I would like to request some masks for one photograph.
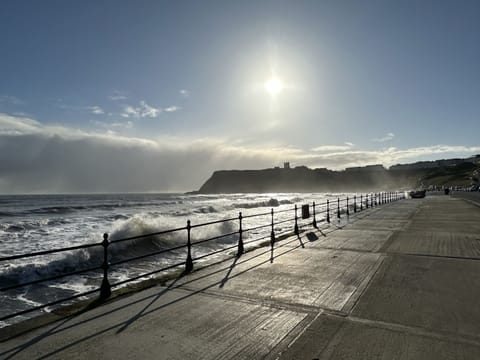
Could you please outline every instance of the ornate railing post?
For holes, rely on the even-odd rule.
[[[191,272],[193,269],[193,262],[191,254],[191,221],[189,220],[187,220],[187,257],[185,267],[185,272]]]
[[[103,239],[102,244],[104,251],[104,256],[102,265],[103,273],[103,278],[100,290],[100,298],[102,299],[106,299],[110,297],[111,295],[111,287],[108,278],[108,267],[109,269],[108,260],[108,248],[110,243],[108,239],[108,235],[106,232],[103,236]]]
[[[358,212],[357,211],[356,196],[355,194],[354,197],[354,205],[353,210],[354,208],[354,213]]]
[[[360,211],[364,210],[363,209],[363,194],[361,194],[360,197]]]
[[[340,213],[340,200],[341,199],[337,198],[337,218],[339,219],[341,218]]]
[[[369,201],[368,194],[366,194],[365,197],[366,201],[365,202],[366,209],[368,209],[369,205]]]
[[[349,208],[349,198],[347,195],[346,202],[346,213],[348,217],[350,215]]]
[[[330,223],[330,215],[329,211],[330,213],[329,205],[329,201],[327,198],[327,218],[326,218],[328,223]]]
[[[299,236],[298,218],[297,213],[297,206],[295,203],[295,220],[294,231],[295,235]]]
[[[239,237],[238,244],[237,257],[240,257],[244,252],[243,236],[242,221],[242,212],[239,212]]]
[[[275,240],[274,223],[274,211],[272,207],[271,212],[271,232],[270,243],[272,252],[273,252]]]
[[[313,202],[313,224],[312,224],[314,228],[318,228],[316,220],[316,212],[315,207],[316,205],[314,200]]]

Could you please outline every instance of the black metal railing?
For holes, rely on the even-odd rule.
[[[273,207],[267,212],[245,215],[240,212],[238,216],[204,223],[193,224],[187,219],[186,226],[157,232],[123,238],[110,241],[109,236],[106,232],[101,242],[16,255],[0,257],[0,265],[11,261],[94,248],[99,248],[102,254],[101,259],[98,265],[56,275],[10,285],[0,288],[0,292],[4,292],[41,283],[50,282],[68,277],[85,274],[90,274],[101,270],[102,279],[100,287],[64,298],[56,300],[0,317],[1,322],[25,314],[71,301],[83,297],[98,293],[100,301],[111,297],[111,289],[137,280],[183,267],[185,273],[192,272],[195,262],[214,255],[229,251],[231,255],[238,257],[244,254],[246,245],[255,244],[269,244],[273,252],[275,244],[287,235],[295,235],[299,237],[302,232],[311,227],[318,229],[321,222],[328,226],[332,221],[332,216],[340,219],[362,211],[405,198],[403,192],[381,192],[348,196],[344,198],[328,199],[322,203],[305,204],[300,209],[297,205],[284,209],[275,211]],[[109,254],[112,248],[116,247],[123,243],[149,237],[156,237],[168,234],[177,234],[179,239],[186,235],[186,242],[179,245],[115,261],[109,261]],[[111,283],[109,277],[112,268],[117,266],[136,261],[178,251],[186,251],[185,260],[168,264],[158,269],[137,275],[127,279]],[[239,229],[215,236],[194,241],[192,237],[192,232],[199,228],[223,223],[235,223]],[[194,257],[193,248],[203,244],[220,240],[232,236],[237,237],[236,244],[217,248],[210,252]],[[265,224],[246,227],[246,220],[265,216]],[[284,230],[280,225],[291,223],[291,230]],[[249,233],[258,235],[250,240],[245,235]]]

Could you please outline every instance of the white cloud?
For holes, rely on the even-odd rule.
[[[140,101],[140,116],[142,117],[146,117],[153,118],[157,117],[162,110],[161,108],[155,108],[149,105],[144,101]]]
[[[189,90],[185,89],[181,89],[179,92],[182,96],[186,98],[190,96],[190,94],[191,94]]]
[[[324,145],[316,147],[311,149],[311,151],[318,152],[336,152],[349,150],[354,145],[350,143],[345,143],[345,145]]]
[[[10,134],[14,134],[19,135],[26,133],[30,134],[35,133],[41,132],[41,125],[38,121],[25,117],[13,116],[5,114],[0,114],[0,135]]]
[[[6,103],[16,105],[20,105],[24,104],[24,101],[14,96],[8,95],[3,95],[5,94],[1,95],[0,96],[0,103]]]
[[[127,118],[131,117],[136,118],[154,118],[158,117],[162,110],[161,108],[152,107],[145,102],[147,101],[141,100],[138,107],[134,107],[130,105],[124,105],[122,113],[120,115],[123,117]]]
[[[110,122],[96,121],[92,121],[90,122],[97,126],[108,129],[108,131],[113,131],[112,128],[120,128],[129,129],[133,128],[134,125],[132,121],[120,122]]]
[[[384,142],[392,140],[395,136],[393,133],[390,132],[385,135],[385,136],[381,138],[376,138],[372,140],[375,142]]]
[[[134,117],[138,118],[140,116],[136,109],[136,108],[133,107],[129,105],[125,105],[123,108],[123,112],[121,114],[122,117],[127,117],[125,118]]]
[[[110,94],[107,98],[113,101],[127,100],[127,92],[116,90],[114,90],[111,96]]]
[[[181,107],[175,106],[172,106],[162,109],[166,112],[175,112],[181,110]]]
[[[94,105],[96,106],[89,106],[88,108],[91,112],[92,114],[101,115],[99,114],[104,114],[105,112],[100,106]]]

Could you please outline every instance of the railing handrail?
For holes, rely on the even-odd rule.
[[[350,209],[355,213],[361,210],[371,208],[404,198],[404,194],[400,192],[382,192],[378,193],[362,193],[344,197],[332,197],[324,202],[318,204],[313,202],[313,222],[299,226],[298,222],[304,218],[298,215],[298,210],[304,211],[295,204],[294,207],[275,211],[273,207],[267,212],[245,215],[240,212],[239,216],[192,225],[189,219],[186,226],[112,240],[108,241],[108,234],[104,234],[104,240],[100,242],[14,255],[4,257],[0,257],[0,263],[7,261],[84,249],[99,246],[104,248],[103,264],[88,268],[8,286],[0,288],[0,291],[6,291],[26,286],[55,280],[66,277],[103,269],[104,275],[101,288],[61,300],[38,306],[9,315],[0,318],[1,321],[59,303],[101,290],[101,298],[106,298],[110,296],[110,288],[178,267],[185,264],[185,272],[193,270],[193,261],[234,249],[237,245],[228,246],[193,258],[191,256],[191,247],[204,243],[235,235],[239,235],[237,257],[244,253],[243,245],[270,238],[270,245],[273,251],[274,245],[277,240],[276,226],[289,222],[294,222],[293,231],[285,231],[282,235],[292,233],[299,236],[299,228],[303,229],[310,224],[317,229],[317,221],[316,216],[320,214],[326,214],[325,218],[318,221],[331,222],[331,214],[335,213],[339,220],[343,215],[350,216]],[[187,231],[187,243],[109,263],[108,258],[108,248],[122,242],[172,233],[181,231]],[[187,261],[167,266],[161,269],[142,274],[110,285],[108,278],[108,271],[110,267],[177,250],[188,248]],[[239,222],[239,230],[191,242],[191,230],[196,228],[235,221]],[[258,217],[270,215],[271,219],[266,225],[258,225],[250,228],[242,229],[242,219]],[[243,233],[269,227],[271,227],[271,234],[260,238],[243,242]],[[293,211],[296,217],[275,221],[275,215]],[[307,219],[311,218],[310,213]],[[312,206],[309,202],[308,207]]]

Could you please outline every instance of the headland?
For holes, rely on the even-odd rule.
[[[463,159],[450,159],[394,165],[387,169],[381,165],[372,165],[361,167],[354,167],[339,171],[330,170],[325,168],[311,169],[305,166],[298,166],[291,168],[289,163],[285,163],[283,168],[278,167],[259,170],[225,170],[215,171],[209,179],[195,193],[205,194],[212,193],[263,193],[286,192],[359,192],[398,189],[427,188],[460,187],[465,188],[477,184],[478,186],[480,169],[480,154],[472,157]]]

